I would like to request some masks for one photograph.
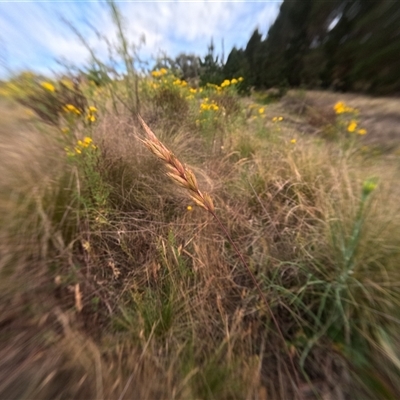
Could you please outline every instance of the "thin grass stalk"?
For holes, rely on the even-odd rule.
[[[88,51],[91,57],[93,64],[99,68],[101,72],[105,73],[107,75],[108,71],[106,65],[97,57],[95,52],[89,44],[85,38],[75,26],[69,21],[65,18],[61,16],[61,19],[72,31],[75,34],[82,44]],[[109,91],[112,102],[114,112],[118,115],[118,110],[117,105],[115,99],[115,89],[113,81],[109,81],[106,86]]]
[[[119,52],[123,59],[125,66],[127,74],[125,78],[127,93],[129,99],[130,105],[130,110],[134,116],[136,113],[136,108],[135,99],[133,95],[132,87],[134,86],[134,81],[135,73],[133,64],[134,60],[133,59],[129,52],[129,44],[124,32],[123,25],[122,17],[114,1],[115,0],[108,0],[108,4],[111,10],[112,17],[114,22],[117,27],[118,32],[118,36],[121,46]]]
[[[163,161],[166,165],[168,170],[167,175],[176,183],[180,186],[188,190],[190,196],[194,202],[212,215],[224,233],[245,267],[264,303],[273,321],[279,335],[289,356],[297,385],[299,386],[299,380],[292,356],[289,350],[277,320],[274,315],[264,294],[255,276],[248,265],[239,249],[231,237],[227,229],[216,214],[212,199],[208,194],[200,191],[194,174],[188,167],[184,166],[172,152],[158,139],[139,114],[138,119],[142,126],[146,134],[146,139],[140,139],[145,146],[157,157]]]

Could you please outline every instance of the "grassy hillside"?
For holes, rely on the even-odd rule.
[[[380,110],[395,102],[312,92],[291,92],[278,102],[261,93],[244,99],[236,95],[240,79],[198,89],[162,70],[141,78],[138,83],[141,116],[163,145],[194,172],[201,192],[210,194],[219,222],[164,173],[169,169],[143,145],[146,134],[132,111],[139,104],[126,82],[116,81],[97,87],[89,82],[74,86],[71,81],[35,82],[18,95],[7,85],[1,100],[1,221],[0,230],[1,302],[0,398],[210,399],[398,398],[399,338],[400,226],[398,173],[400,164],[395,134],[389,147],[374,129],[385,118]],[[379,101],[382,107],[374,114],[370,104]]]

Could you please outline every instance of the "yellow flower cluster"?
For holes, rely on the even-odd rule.
[[[209,83],[206,84],[206,85],[208,88],[217,90],[219,93],[222,89],[222,87],[215,84]]]
[[[187,87],[185,86],[187,86],[187,82],[178,78],[176,79],[171,83],[175,86]]]
[[[231,84],[230,80],[225,80],[221,83],[220,87],[221,85],[221,89],[222,88],[229,86]]]
[[[347,127],[347,131],[351,133],[355,133],[355,132],[360,135],[365,135],[367,132],[367,130],[362,128],[363,129],[357,129],[358,124],[357,121],[353,120],[351,120]]]
[[[343,102],[337,102],[333,107],[336,114],[351,113],[356,113],[359,111],[356,109],[348,106]]]
[[[357,127],[357,122],[355,120],[351,120],[353,121],[349,121],[351,122],[349,123],[347,128],[348,132],[352,132],[351,133],[355,131]]]
[[[89,122],[95,122],[96,120],[97,107],[91,106],[88,108],[88,112],[86,117]]]
[[[49,82],[42,82],[41,85],[44,89],[50,92],[55,92],[55,88],[53,84]]]
[[[277,122],[281,122],[283,119],[283,117],[281,116],[277,117],[273,117],[272,119],[272,122],[276,123]]]
[[[238,82],[242,82],[244,78],[240,77],[238,79],[234,78],[231,80],[227,80],[229,79],[224,80],[221,84],[221,88],[227,87],[228,86],[237,84]]]
[[[80,115],[81,113],[82,112],[73,105],[71,104],[66,104],[63,108],[65,112],[69,113],[73,113],[77,115]]]
[[[345,103],[340,101],[335,104],[333,108],[334,108],[335,113],[339,115],[342,114],[349,114],[351,115],[344,119],[347,121],[341,121],[342,127],[344,123],[345,124],[346,130],[350,133],[356,133],[360,135],[365,135],[367,132],[367,130],[362,128],[363,129],[357,129],[358,127],[358,123],[356,119],[357,115],[360,112],[356,109],[348,106]],[[350,119],[348,118],[354,118],[352,119],[348,120]]]
[[[174,76],[172,72],[162,67],[161,69],[150,72],[153,78],[157,78],[156,81],[146,81],[148,86],[153,89],[158,89],[162,87],[171,85],[180,88],[187,88],[189,92],[185,95],[186,99],[191,100],[195,98],[195,95],[201,93],[203,90],[203,88],[199,88],[197,89],[189,86],[188,82]],[[243,81],[243,77],[239,77],[229,80],[227,79],[219,85],[208,83],[206,85],[206,89],[210,89],[214,90],[219,93],[224,88],[231,86],[237,85],[238,83]]]
[[[209,83],[207,83],[207,87],[216,89],[218,92],[222,90],[224,88],[229,87],[229,86],[238,84],[238,83],[243,81],[243,77],[239,77],[238,79],[234,78],[231,80],[225,79],[219,86],[215,84]]]
[[[97,111],[98,111],[96,107],[92,106],[89,106],[85,117],[87,121],[91,123],[95,122],[97,118],[96,115]],[[80,110],[75,106],[71,104],[66,104],[63,108],[64,111],[68,114],[76,115],[77,116],[81,116],[82,114],[81,110]]]
[[[214,100],[213,100],[210,102],[208,98],[205,98],[201,104],[200,105],[200,112],[209,111],[209,110],[213,111],[217,111],[219,110],[219,106],[216,104]]]
[[[77,154],[81,154],[84,150],[88,148],[94,149],[98,148],[93,143],[91,138],[87,136],[82,140],[78,140],[76,145],[72,151],[69,147],[65,147],[65,151],[66,151],[68,156],[73,156]]]
[[[161,77],[167,74],[169,72],[164,68],[159,69],[161,70],[156,70],[151,72],[151,75],[156,78]]]

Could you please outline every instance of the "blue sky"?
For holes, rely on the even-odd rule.
[[[225,57],[233,46],[244,47],[256,27],[265,35],[277,16],[282,0],[250,1],[161,1],[116,1],[125,21],[127,36],[132,43],[139,43],[141,35],[145,37],[145,44],[140,47],[140,57],[147,60],[155,59],[163,51],[174,57],[181,52],[204,55],[213,36],[217,54],[221,53],[221,40],[224,39]],[[100,58],[107,58],[107,46],[97,38],[96,33],[88,27],[88,22],[114,43],[116,39],[116,31],[111,19],[108,6],[103,2],[94,0],[86,1],[58,1],[0,0],[0,76],[5,76],[6,70],[4,64],[13,72],[26,69],[32,69],[45,74],[50,74],[61,69],[55,60],[63,58],[79,66],[83,65],[89,58],[87,51],[61,18],[70,21],[81,32]]]

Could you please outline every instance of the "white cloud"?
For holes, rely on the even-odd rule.
[[[212,36],[219,53],[221,49],[220,41],[224,38],[226,55],[234,45],[241,47],[246,44],[253,30],[257,27],[265,34],[279,12],[280,2],[251,3],[247,2],[229,2],[198,1],[194,2],[125,2],[117,3],[125,22],[127,35],[131,42],[138,42],[141,35],[145,34],[146,44],[141,51],[141,56],[148,59],[162,50],[175,57],[179,52],[189,52],[201,55],[207,51],[207,46]],[[93,31],[89,29],[85,21],[89,21],[98,30],[115,44],[116,32],[107,4],[94,2],[59,3],[61,2],[37,3],[0,3],[0,37],[6,42],[9,66],[13,68],[29,67],[44,70],[55,65],[53,59],[62,57],[77,64],[83,63],[88,57],[88,52],[73,33],[60,19],[61,17],[70,21],[84,34],[87,41],[102,58],[107,56],[107,46],[100,42]]]

